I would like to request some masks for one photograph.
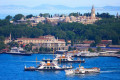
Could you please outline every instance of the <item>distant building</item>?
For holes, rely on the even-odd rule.
[[[101,40],[101,44],[112,44],[112,40]]]
[[[66,43],[64,39],[58,39],[57,37],[57,40],[54,36],[50,35],[45,35],[47,36],[41,36],[38,38],[16,38],[18,39],[14,41],[17,42],[20,44],[26,44],[24,45],[31,43],[35,44],[34,48],[40,48],[41,47],[50,48],[54,49],[53,48],[57,50],[67,50],[68,48],[66,45]],[[5,39],[5,44],[9,43],[11,40],[9,39]]]
[[[92,24],[96,21],[102,19],[95,16],[95,9],[93,5],[91,11],[91,16],[76,16],[78,17],[74,16],[59,16],[58,14],[54,14],[56,15],[52,17],[39,17],[41,16],[32,17],[28,19],[24,17],[22,19],[18,20],[16,21],[18,22],[13,22],[13,24],[25,24],[29,23],[33,26],[36,26],[39,22],[43,23],[47,22],[55,25],[59,23],[57,22],[68,22],[69,23],[76,22],[84,24]],[[118,14],[117,16],[119,16]]]
[[[120,48],[120,45],[109,45],[109,47],[114,48]]]

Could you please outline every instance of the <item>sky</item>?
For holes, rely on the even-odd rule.
[[[0,0],[0,6],[9,5],[23,5],[29,7],[33,7],[38,6],[43,4],[58,5],[62,5],[70,7],[74,7],[87,6],[92,6],[93,5],[98,7],[109,6],[120,6],[120,0]]]

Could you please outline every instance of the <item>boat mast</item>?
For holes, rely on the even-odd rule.
[[[79,67],[80,69],[81,63],[80,61]]]
[[[36,57],[36,67],[37,65],[37,55]]]

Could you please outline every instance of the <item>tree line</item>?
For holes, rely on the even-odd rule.
[[[85,24],[75,22],[71,23],[58,23],[57,25],[53,26],[52,25],[48,23],[44,24],[40,23],[36,25],[38,26],[31,27],[33,26],[29,26],[26,24],[15,24],[17,25],[12,24],[9,22],[12,18],[9,16],[8,15],[5,19],[1,20],[0,21],[0,44],[3,45],[3,38],[8,37],[9,37],[9,36],[11,32],[12,38],[13,39],[24,37],[27,37],[34,38],[45,35],[52,35],[61,39],[65,39],[65,41],[70,40],[72,40],[72,44],[76,42],[78,40],[95,40],[96,44],[98,44],[102,39],[111,40],[113,41],[113,44],[120,44],[120,19],[115,18],[111,15],[109,15],[106,13],[107,14],[101,14],[104,15],[103,18],[102,19],[98,21],[93,24],[83,25]],[[4,48],[4,46],[1,48],[0,49]],[[107,15],[107,18],[106,16],[105,15]],[[2,41],[1,39],[2,36]]]

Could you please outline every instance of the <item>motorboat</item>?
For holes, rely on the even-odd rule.
[[[74,69],[65,70],[66,75],[69,75],[74,74],[72,75],[77,74],[83,74],[96,73],[100,73],[100,68],[95,67],[91,68],[84,68],[82,65],[81,67]]]

